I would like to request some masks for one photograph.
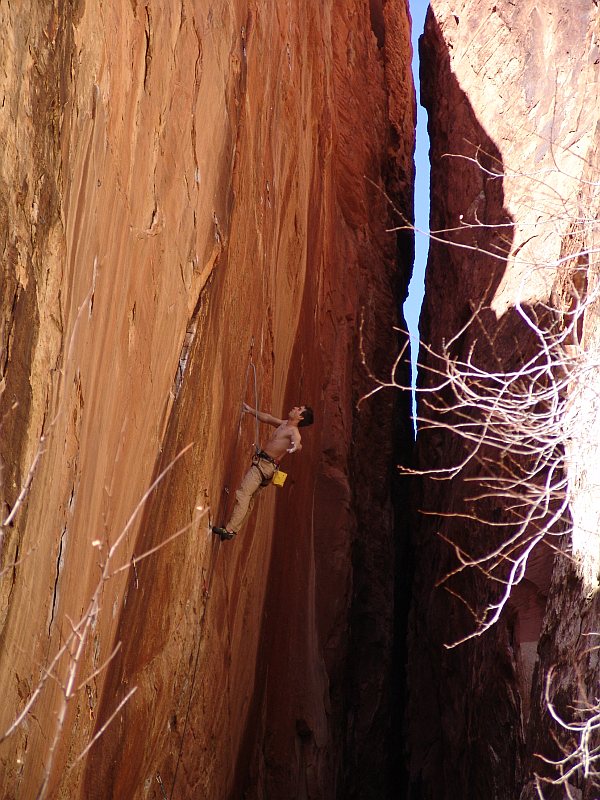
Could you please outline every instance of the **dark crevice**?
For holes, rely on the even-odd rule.
[[[63,556],[63,550],[64,540],[67,530],[65,525],[61,533],[56,563],[56,569],[54,586],[53,591],[52,603],[50,619],[48,627],[48,635],[50,636],[52,624],[54,620],[55,612],[58,600],[59,589],[58,585],[61,571],[64,563]]]
[[[385,25],[383,9],[383,0],[369,0],[370,17],[372,30],[376,38],[378,47],[381,48],[385,45]]]
[[[210,276],[203,286],[187,326],[183,344],[179,357],[176,375],[173,385],[172,391],[175,398],[179,395],[183,382],[184,375],[187,367],[192,346],[197,332],[200,313],[203,300],[211,284],[214,273],[214,269],[219,261],[217,257]]]
[[[144,77],[143,84],[145,92],[147,90],[147,85],[149,80],[152,57],[151,45],[152,35],[151,26],[152,20],[149,8],[146,5],[146,23],[144,32],[145,34],[145,54]]]

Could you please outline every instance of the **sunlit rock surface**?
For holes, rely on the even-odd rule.
[[[359,325],[368,366],[384,377],[397,350],[398,302],[406,284],[412,244],[385,231],[400,221],[383,192],[410,218],[414,114],[406,0],[378,2],[88,2],[1,4],[0,230],[2,518],[11,522],[2,531],[0,719],[0,793],[4,798],[73,798],[378,797],[390,791],[389,747],[395,525],[389,492],[398,437],[393,393],[381,393],[356,410],[359,395],[372,386],[360,361]],[[287,486],[265,491],[251,521],[234,543],[221,544],[209,534],[209,522],[225,520],[234,488],[248,463],[255,434],[248,416],[240,423],[241,401],[255,401],[253,363],[256,368],[259,405],[279,415],[298,402],[313,404],[317,424],[305,432],[303,453],[289,458]],[[180,530],[182,534],[146,560],[130,563]],[[78,759],[93,736],[102,733],[89,751]]]
[[[421,73],[431,135],[432,197],[431,226],[438,238],[454,244],[431,243],[421,334],[436,352],[472,318],[476,321],[454,342],[454,352],[493,373],[519,368],[541,344],[525,317],[543,324],[554,313],[558,330],[582,298],[597,285],[596,236],[598,163],[598,6],[589,2],[432,1],[423,42]],[[553,504],[569,499],[564,524],[573,527],[573,535],[553,537],[532,552],[524,578],[513,593],[499,622],[488,632],[452,650],[444,649],[477,627],[465,605],[434,585],[458,565],[455,553],[442,537],[459,542],[468,554],[488,550],[511,529],[501,527],[510,517],[511,496],[487,498],[480,506],[495,528],[455,515],[474,512],[465,499],[477,493],[477,486],[462,479],[476,477],[481,467],[473,463],[451,483],[426,481],[418,507],[448,516],[418,517],[415,552],[417,571],[411,619],[408,722],[411,753],[411,798],[471,798],[485,800],[536,797],[532,773],[556,776],[535,754],[557,759],[561,753],[551,737],[565,744],[568,735],[550,720],[544,699],[546,677],[555,668],[551,694],[559,712],[573,719],[572,704],[596,702],[598,672],[595,634],[600,628],[596,593],[599,563],[597,478],[600,466],[595,433],[597,415],[591,397],[598,393],[596,311],[590,306],[573,342],[567,342],[566,355],[590,362],[585,385],[573,392],[563,428],[567,482]],[[454,437],[438,431],[420,437],[419,464],[425,470],[456,464],[464,454]],[[478,611],[503,591],[478,570],[468,570],[450,586]],[[572,776],[573,797],[596,798],[593,779]],[[546,788],[546,798],[566,796],[563,786]],[[579,296],[572,288],[574,268],[581,280]],[[435,378],[423,374],[422,387],[431,386]],[[435,367],[433,357],[422,350],[422,360]]]

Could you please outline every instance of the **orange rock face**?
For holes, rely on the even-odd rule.
[[[2,516],[0,710],[0,794],[4,797],[132,798],[197,797],[379,797],[389,789],[385,742],[390,723],[394,534],[390,489],[394,441],[394,395],[381,393],[356,411],[359,395],[370,386],[359,352],[359,324],[369,367],[384,376],[396,351],[397,302],[407,279],[412,244],[386,232],[397,220],[383,192],[410,218],[414,116],[407,7],[404,0],[375,3],[133,2],[69,3],[67,8],[1,6],[0,35],[7,65],[0,80],[5,101],[0,119],[0,241],[5,267],[0,289]],[[313,405],[317,424],[304,432],[302,453],[287,458],[287,486],[264,491],[249,523],[232,543],[218,543],[208,525],[226,519],[236,484],[246,468],[256,433],[249,417],[240,420],[241,401],[255,402],[253,365],[256,369],[258,404],[278,415],[299,402]]]

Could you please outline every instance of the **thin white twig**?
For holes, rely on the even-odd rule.
[[[77,757],[71,766],[74,767],[89,751],[94,744],[106,730],[119,712],[137,690],[138,686],[134,686],[121,701],[111,715],[97,732],[84,749]]]

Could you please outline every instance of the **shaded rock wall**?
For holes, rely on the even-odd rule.
[[[3,797],[135,798],[140,797],[382,797],[390,788],[388,752],[395,532],[390,495],[395,430],[393,396],[381,394],[357,413],[355,403],[368,383],[358,350],[358,323],[364,318],[364,348],[371,367],[382,374],[396,351],[397,296],[405,289],[412,245],[386,232],[395,220],[382,190],[410,217],[414,115],[406,0],[272,4],[240,0],[110,3],[93,1],[1,5],[3,66],[0,122],[1,386],[3,520],[1,577],[0,726],[3,732],[24,708],[29,712],[0,744],[0,792]],[[250,523],[232,544],[222,545],[209,534],[209,521],[224,520],[255,440],[252,422],[239,416],[241,400],[254,401],[252,362],[257,368],[259,404],[279,415],[298,402],[312,403],[318,424],[305,432],[303,452],[291,459],[286,489],[264,491]],[[86,756],[76,759],[132,690],[136,690]],[[131,565],[132,560],[180,530],[184,533],[154,555]]]
[[[453,353],[493,372],[519,368],[539,347],[539,341],[515,309],[517,302],[542,318],[562,284],[570,253],[592,248],[586,263],[591,286],[596,272],[594,221],[597,217],[598,141],[598,7],[586,2],[448,2],[433,0],[422,42],[421,77],[431,139],[431,227],[439,241],[431,242],[421,334],[436,352],[482,308],[477,321],[454,342]],[[415,543],[417,570],[410,627],[409,711],[411,788],[412,798],[528,798],[536,796],[532,777],[535,770],[549,775],[535,753],[557,756],[543,694],[548,670],[557,665],[555,681],[564,710],[572,700],[588,699],[597,678],[597,667],[580,633],[599,629],[593,585],[598,573],[597,513],[589,476],[598,467],[594,447],[578,448],[565,470],[571,471],[568,518],[575,524],[574,536],[550,542],[567,552],[559,557],[544,543],[533,552],[525,575],[498,623],[489,632],[451,651],[443,648],[471,631],[475,623],[464,605],[434,585],[458,565],[455,554],[442,537],[458,542],[471,555],[492,549],[504,534],[510,499],[488,498],[484,516],[495,521],[495,528],[452,515],[474,512],[465,501],[483,467],[472,464],[451,482],[424,481],[419,507],[448,517],[417,517]],[[419,435],[419,462],[423,468],[440,468],[459,462],[464,453],[456,437],[439,430]],[[498,589],[476,569],[450,586],[478,610],[498,598]],[[586,333],[577,347],[593,349],[597,324],[591,310],[586,316]],[[595,797],[592,779],[572,781],[577,797]],[[564,797],[564,787],[548,790],[547,797]],[[435,367],[435,359],[422,351],[422,361]],[[426,375],[421,378],[424,389],[436,380]],[[588,430],[594,430],[588,413],[584,413]],[[589,412],[584,402],[576,413]]]

